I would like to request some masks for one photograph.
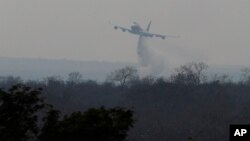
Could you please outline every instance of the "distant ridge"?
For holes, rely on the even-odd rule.
[[[135,64],[123,62],[119,62],[85,61],[77,61],[73,60],[57,59],[53,59],[31,58],[18,58],[0,57],[0,76],[8,76],[10,75],[15,76],[19,76],[25,80],[39,80],[45,78],[49,76],[57,76],[59,75],[63,77],[63,78],[67,78],[67,75],[71,72],[80,72],[83,76],[84,79],[89,79],[99,81],[104,81],[107,75],[111,72],[117,69],[124,67],[128,65],[135,65]]]
[[[125,62],[116,62],[94,61],[79,61],[75,60],[57,59],[30,58],[20,58],[0,57],[0,76],[19,76],[25,80],[41,80],[44,78],[51,76],[62,76],[65,80],[70,72],[80,72],[85,80],[95,80],[99,82],[105,81],[107,75],[115,70],[122,68],[126,66],[138,66],[138,64]],[[236,81],[240,79],[240,74],[241,74],[240,70],[246,66],[234,65],[209,65],[209,67],[206,74],[211,78],[214,74],[223,75],[228,75],[232,80]]]

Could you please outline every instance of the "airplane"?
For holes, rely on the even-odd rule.
[[[128,31],[129,33],[141,36],[148,37],[158,37],[164,39],[167,37],[174,38],[179,38],[179,36],[164,35],[151,33],[149,32],[151,24],[151,21],[150,21],[146,29],[146,30],[142,28],[141,27],[138,23],[134,22],[133,21],[133,26],[132,24],[131,29],[123,27],[116,25],[115,25],[111,23],[109,24],[113,25],[115,30],[119,29],[123,31],[124,32]]]

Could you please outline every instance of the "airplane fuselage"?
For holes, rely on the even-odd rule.
[[[127,32],[126,31],[132,34],[133,34],[145,37],[158,37],[164,39],[167,37],[172,37],[176,38],[179,36],[173,36],[165,35],[150,33],[149,31],[151,23],[150,21],[146,29],[141,28],[141,26],[135,22],[134,22],[132,26],[129,28],[119,26],[115,25],[113,25],[115,30],[119,29],[123,31],[123,32]]]
[[[134,33],[139,33],[143,31],[143,29],[138,25],[133,25],[132,24],[131,29]]]

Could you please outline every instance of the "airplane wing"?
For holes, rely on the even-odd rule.
[[[179,38],[179,36],[165,35],[157,34],[145,32],[142,33],[143,36],[152,37],[158,37],[164,39],[167,37],[168,38]]]
[[[116,25],[115,25],[111,23],[109,24],[113,25],[115,30],[119,29],[123,31],[124,32],[126,32],[127,31],[132,33],[132,30],[127,28]]]

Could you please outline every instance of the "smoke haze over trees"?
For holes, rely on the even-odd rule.
[[[82,78],[80,73],[74,72],[70,73],[67,80],[61,79],[61,76],[47,78],[42,81],[24,81],[20,78],[16,77],[3,77],[0,82],[0,87],[7,89],[17,83],[25,84],[30,87],[43,89],[42,94],[45,101],[54,106],[54,108],[60,110],[62,115],[66,114],[74,116],[74,111],[86,111],[91,108],[97,108],[104,106],[107,108],[122,107],[134,110],[135,125],[128,133],[128,140],[145,141],[167,140],[172,141],[193,139],[207,141],[214,140],[227,141],[229,136],[228,133],[229,124],[245,124],[249,123],[249,118],[250,112],[248,107],[250,98],[249,94],[250,88],[249,78],[250,74],[248,68],[242,69],[242,77],[241,81],[235,82],[230,80],[230,76],[222,75],[217,75],[211,80],[205,79],[206,75],[207,65],[203,63],[198,63],[192,62],[178,67],[174,73],[169,77],[162,77],[158,78],[151,76],[141,77],[137,77],[136,71],[124,71],[134,69],[133,67],[125,67],[113,72],[111,76],[122,76],[113,78],[120,78],[118,79],[110,79],[111,81],[101,83],[91,80],[86,80]],[[127,72],[131,75],[133,79],[125,79],[127,75],[118,75],[121,74],[128,74],[122,72]],[[66,122],[71,119],[65,118]]]
[[[49,76],[53,76],[60,75],[65,81],[67,78],[69,73],[74,72],[80,72],[84,80],[89,79],[94,80],[99,82],[103,82],[106,80],[106,76],[112,72],[121,68],[128,66],[134,66],[138,69],[138,73],[142,76],[152,75],[155,77],[159,77],[157,73],[159,69],[162,73],[161,76],[171,75],[173,73],[162,71],[166,67],[164,63],[161,66],[158,62],[158,69],[150,69],[150,67],[139,64],[115,62],[88,61],[59,60],[45,59],[29,58],[31,59],[23,58],[10,58],[0,57],[0,65],[1,67],[0,72],[0,76],[13,76],[20,77],[24,80],[41,80]],[[233,80],[239,80],[240,76],[241,69],[245,66],[232,66],[222,65],[218,66],[214,65],[214,66],[209,65],[209,67],[206,72],[207,72],[208,77],[216,73],[221,74],[226,74],[233,77]],[[166,59],[162,58],[159,60],[164,59],[160,62],[166,61]],[[149,52],[154,48],[151,46]],[[152,65],[155,67],[157,66]]]

